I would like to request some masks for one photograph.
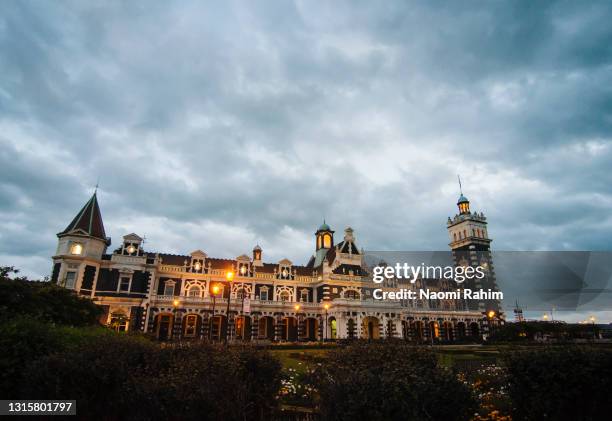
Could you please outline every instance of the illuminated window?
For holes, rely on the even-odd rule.
[[[195,337],[196,335],[198,316],[196,315],[191,314],[186,317],[185,328],[185,337]]]
[[[83,245],[79,243],[73,243],[70,249],[70,253],[74,255],[81,255],[83,251]]]
[[[324,249],[325,248],[331,248],[331,235],[327,234],[323,236]]]

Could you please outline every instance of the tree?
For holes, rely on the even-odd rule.
[[[95,325],[102,311],[89,299],[77,296],[74,292],[54,285],[47,281],[32,281],[24,277],[16,277],[19,271],[13,267],[0,267],[0,324],[19,316],[27,316],[45,322],[74,326]]]

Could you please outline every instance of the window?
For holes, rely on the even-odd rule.
[[[300,291],[300,301],[304,302],[308,302],[309,300],[309,291],[305,289],[304,289]]]
[[[454,240],[455,241],[457,241],[457,234],[455,233],[453,234]]]
[[[291,301],[291,294],[287,291],[281,291],[279,295],[280,302],[281,301],[285,302],[287,301]]]
[[[166,284],[164,288],[164,295],[169,296],[175,295],[174,294],[174,283],[170,283],[172,284]]]
[[[201,290],[199,286],[193,286],[189,289],[188,293],[188,296],[191,297],[200,297],[201,295]]]
[[[186,316],[185,329],[185,337],[195,337],[196,335],[198,316],[193,314]]]
[[[83,251],[83,245],[80,243],[75,243],[71,245],[70,249],[70,253],[74,255],[81,255]]]
[[[236,295],[237,299],[240,300],[241,300],[247,297],[247,294],[244,288],[241,288],[237,290]]]
[[[324,248],[331,248],[331,235],[324,235],[323,240],[324,244]]]
[[[360,295],[357,291],[353,290],[346,290],[344,294],[344,298],[349,299],[355,300],[360,299]]]
[[[266,288],[262,288],[260,291],[260,300],[265,301],[267,301],[269,299],[268,296],[268,289]]]
[[[71,289],[75,289],[76,277],[76,272],[72,271],[70,271],[66,273],[66,275],[64,284],[65,288]]]
[[[120,280],[119,291],[123,291],[124,292],[129,291],[131,278],[127,277],[121,277]]]
[[[113,330],[120,332],[124,332],[127,331],[127,327],[129,319],[126,315],[120,312],[115,312],[117,313],[111,313],[110,326]]]

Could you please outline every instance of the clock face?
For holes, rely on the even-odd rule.
[[[246,266],[242,266],[240,270],[240,271],[243,276],[246,272]]]
[[[282,273],[283,277],[286,277],[288,274],[287,270],[285,269],[283,269]]]
[[[196,262],[194,265],[195,270],[199,271],[201,269],[201,265],[200,262]]]
[[[128,253],[133,254],[136,250],[137,249],[133,246],[135,245],[130,244],[127,249]]]

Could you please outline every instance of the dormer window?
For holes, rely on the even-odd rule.
[[[73,243],[70,248],[70,254],[75,255],[82,255],[83,251],[83,245],[80,243]]]

